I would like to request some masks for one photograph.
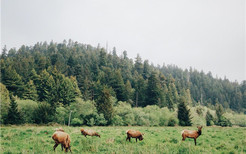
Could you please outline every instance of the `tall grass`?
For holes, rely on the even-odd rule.
[[[189,129],[196,130],[196,127],[189,127],[185,128],[181,127],[94,127],[88,128],[98,131],[102,138],[88,136],[86,138],[80,134],[80,127],[63,127],[65,132],[69,133],[71,137],[71,148],[74,153],[183,153],[246,153],[246,128],[233,128],[207,127],[203,128],[202,135],[197,140],[197,146],[194,145],[193,139],[186,139],[186,141],[182,142],[181,131],[184,129]],[[51,137],[56,127],[48,126],[9,126],[7,127],[1,127],[1,153],[61,153],[61,146],[56,147],[56,152],[53,151],[54,142]],[[135,129],[145,133],[143,141],[136,142],[134,138],[130,142],[126,141],[126,130]]]

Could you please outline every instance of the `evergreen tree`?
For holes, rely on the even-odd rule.
[[[5,85],[0,82],[0,102],[1,100],[0,107],[0,123],[5,123],[7,116],[10,102],[9,93],[9,92],[6,87]]]
[[[101,48],[100,53],[99,59],[100,57],[99,61],[100,59],[99,65],[100,69],[102,66],[107,66],[107,54],[103,48]]]
[[[191,126],[192,124],[191,120],[190,109],[188,109],[187,104],[185,102],[185,98],[181,97],[180,99],[180,103],[178,105],[178,113],[179,125],[184,126]]]
[[[82,95],[77,83],[76,77],[72,76],[71,75],[70,79],[72,83],[74,91],[75,91],[75,96],[78,97],[82,98]]]
[[[213,123],[214,119],[210,112],[208,111],[207,110],[206,117],[206,122],[207,126],[211,126],[215,123],[214,122]]]
[[[156,105],[158,104],[160,100],[160,95],[161,97],[160,92],[161,88],[160,86],[160,82],[156,72],[152,72],[150,78],[148,80],[147,95],[147,100],[146,102],[150,105]]]
[[[125,85],[125,98],[128,102],[131,101],[132,101],[132,97],[133,91],[131,84],[129,80],[128,79]]]
[[[135,99],[134,98],[136,105],[135,105],[136,107],[140,106],[144,107],[142,106],[146,106],[144,105],[148,103],[145,103],[146,99],[146,90],[147,86],[145,81],[142,76],[138,75],[135,81],[135,95],[134,93]]]
[[[224,109],[222,105],[218,103],[216,105],[216,114],[218,119],[220,119],[224,113]]]
[[[2,50],[1,59],[6,59],[7,55],[7,49],[6,44]]]
[[[139,54],[138,53],[135,61],[135,70],[140,74],[138,75],[142,75],[143,71],[143,67],[142,60]]]
[[[17,74],[16,70],[11,67],[7,67],[5,71],[4,71],[2,83],[3,81],[3,83],[7,88],[11,94],[16,95],[19,97],[22,97],[22,93],[24,88],[24,84],[23,84],[21,76],[18,74]]]
[[[26,84],[26,88],[25,86],[23,93],[23,98],[26,99],[30,99],[35,101],[38,100],[38,96],[36,88],[32,80],[31,80]]]
[[[115,75],[112,86],[115,92],[116,92],[116,96],[119,101],[124,101],[126,100],[125,95],[125,87],[123,79],[121,75],[121,74],[120,70],[116,70]]]
[[[18,110],[18,104],[16,102],[14,97],[12,95],[10,105],[8,112],[7,119],[6,123],[7,122],[9,124],[20,124],[21,122],[21,116],[19,111]]]
[[[100,95],[97,101],[96,100],[97,104],[97,108],[98,112],[103,114],[105,118],[108,122],[108,124],[111,124],[113,116],[113,111],[114,113],[113,107],[113,103],[111,99],[110,89],[105,86],[104,86],[103,90],[102,90]]]
[[[61,79],[58,92],[59,93],[58,97],[59,95],[59,102],[63,103],[65,105],[69,105],[73,102],[75,102],[75,96],[76,92],[73,86],[73,84],[70,79],[66,77],[63,75],[62,74],[62,79]]]
[[[143,77],[144,79],[148,79],[150,77],[151,73],[150,66],[148,60],[146,60],[144,61],[143,70]]]
[[[46,101],[52,105],[54,108],[54,104],[56,104],[58,102],[56,98],[57,98],[57,93],[56,89],[57,85],[56,86],[55,81],[52,75],[51,75],[45,70],[43,70],[40,75],[40,89],[39,89],[40,91],[38,92],[39,94],[40,101]]]

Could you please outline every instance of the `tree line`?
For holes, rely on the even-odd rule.
[[[236,82],[231,82],[227,79],[221,79],[213,78],[211,73],[206,74],[191,68],[188,70],[183,70],[173,65],[154,66],[147,60],[143,60],[138,54],[135,59],[128,58],[127,51],[123,51],[123,55],[117,55],[116,47],[111,51],[107,51],[99,45],[96,47],[89,45],[76,42],[63,40],[63,43],[45,42],[37,43],[33,46],[23,46],[18,49],[12,48],[9,50],[4,46],[1,56],[1,82],[6,88],[10,96],[16,96],[20,99],[27,99],[39,102],[47,102],[54,114],[59,105],[68,106],[75,101],[76,98],[80,98],[86,101],[93,101],[100,116],[101,112],[109,122],[113,119],[111,114],[113,103],[122,101],[128,103],[133,107],[145,107],[149,105],[156,105],[161,108],[166,107],[171,111],[177,108],[181,98],[187,105],[195,105],[198,103],[215,109],[216,104],[220,104],[225,108],[229,108],[237,112],[246,112],[246,80],[240,84]],[[113,102],[111,98],[116,99]]]

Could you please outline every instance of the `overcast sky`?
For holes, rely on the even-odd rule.
[[[115,46],[119,55],[126,49],[130,58],[135,58],[138,52],[143,60],[146,59],[155,64],[174,64],[184,69],[191,67],[195,68],[200,71],[202,70],[206,73],[210,70],[215,78],[216,76],[223,78],[225,76],[232,81],[239,81],[246,80],[245,25],[245,0],[141,0],[1,0],[1,48],[6,44],[8,49],[15,47],[18,49],[21,45],[33,45],[37,42],[49,41],[53,40],[60,43],[65,39],[71,39],[80,43],[90,44],[96,47],[99,42],[103,48],[108,41],[108,46],[110,50]]]

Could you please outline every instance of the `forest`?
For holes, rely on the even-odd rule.
[[[1,65],[1,123],[10,124],[30,123],[45,124],[54,122],[64,124],[79,125],[85,124],[90,126],[97,125],[133,125],[162,126],[167,125],[172,126],[177,124],[182,125],[191,125],[192,123],[184,123],[179,117],[179,111],[177,112],[181,106],[185,109],[189,106],[188,113],[192,107],[196,107],[196,111],[199,115],[199,109],[206,114],[207,124],[223,122],[228,121],[221,115],[227,110],[242,114],[246,114],[246,82],[245,80],[240,83],[236,81],[233,82],[224,77],[224,79],[213,77],[211,72],[205,73],[192,68],[184,70],[174,65],[154,65],[147,60],[143,60],[139,54],[133,59],[129,58],[126,51],[117,51],[115,47],[110,51],[98,45],[97,47],[68,40],[61,43],[51,42],[39,42],[31,46],[22,45],[19,49],[13,48],[8,50],[6,46],[3,48],[0,61]],[[216,110],[216,114],[210,115],[214,110]]]

